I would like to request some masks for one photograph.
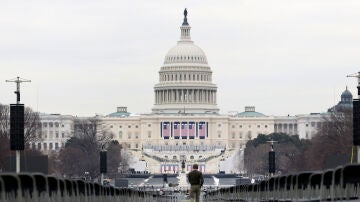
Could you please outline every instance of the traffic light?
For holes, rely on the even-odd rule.
[[[360,146],[360,100],[358,99],[354,99],[353,102],[353,145]]]
[[[100,173],[107,173],[107,152],[105,151],[100,151]]]
[[[270,151],[269,154],[269,173],[275,173],[275,153],[274,151]]]
[[[10,104],[10,149],[13,150],[24,150],[24,105],[22,104]]]

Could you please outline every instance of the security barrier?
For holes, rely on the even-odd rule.
[[[128,188],[116,188],[109,186],[102,186],[98,183],[86,182],[82,180],[76,180],[60,179],[52,176],[48,176],[40,174],[31,174],[23,173],[19,174],[9,173],[2,173],[0,176],[0,201],[44,201],[62,202],[60,201],[72,202],[72,201],[76,202],[105,201],[155,201],[166,201],[167,199],[163,197],[151,194],[150,192],[141,191]]]
[[[332,170],[327,170],[320,172],[303,172],[291,175],[286,175],[273,177],[255,184],[249,184],[220,189],[215,191],[212,191],[204,195],[206,201],[330,201],[342,200],[343,201],[360,200],[360,164],[352,164],[350,165],[342,166]]]

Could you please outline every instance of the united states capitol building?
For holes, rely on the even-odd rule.
[[[151,113],[138,115],[128,112],[127,107],[118,107],[115,112],[105,116],[97,116],[101,120],[104,128],[113,133],[115,139],[127,149],[134,159],[133,166],[138,170],[144,170],[154,173],[176,172],[181,170],[181,164],[184,160],[187,171],[195,163],[199,164],[200,170],[209,173],[216,173],[220,171],[231,172],[241,172],[243,168],[242,161],[243,150],[248,140],[256,138],[260,134],[270,134],[276,132],[286,133],[290,135],[297,135],[301,138],[308,139],[315,135],[326,113],[316,113],[292,116],[281,116],[265,115],[256,111],[255,106],[246,106],[243,112],[235,114],[221,114],[217,104],[217,86],[212,79],[212,71],[204,51],[192,41],[190,32],[191,28],[188,21],[186,12],[180,28],[180,38],[176,45],[168,51],[159,72],[159,81],[154,87],[155,98]],[[43,141],[31,143],[32,147],[47,152],[51,151],[55,152],[64,147],[65,143],[73,134],[75,115],[41,114]],[[352,101],[352,94],[346,89],[341,96],[341,103],[349,106]]]

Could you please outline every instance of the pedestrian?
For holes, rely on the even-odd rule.
[[[193,164],[193,169],[192,171],[188,173],[187,177],[189,182],[191,185],[190,190],[190,194],[191,198],[197,202],[199,202],[200,198],[201,187],[203,186],[204,181],[203,177],[202,172],[198,171],[198,166],[197,164]]]

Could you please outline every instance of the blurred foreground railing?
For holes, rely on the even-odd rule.
[[[327,170],[320,172],[304,172],[291,175],[277,176],[260,182],[256,184],[247,184],[221,189],[207,193],[204,198],[208,201],[289,201],[306,201],[347,200],[360,200],[360,164],[346,165],[348,166],[339,167],[333,170]]]
[[[40,174],[30,174],[22,173],[20,174],[7,173],[3,174],[0,174],[0,201],[52,201],[56,202],[64,201],[68,202],[77,201],[81,202],[94,201],[143,201],[166,201],[166,198],[154,195],[152,193],[126,188],[116,188],[108,186],[102,186],[97,183],[86,182],[82,180],[75,180],[61,179],[51,176],[47,176]]]

